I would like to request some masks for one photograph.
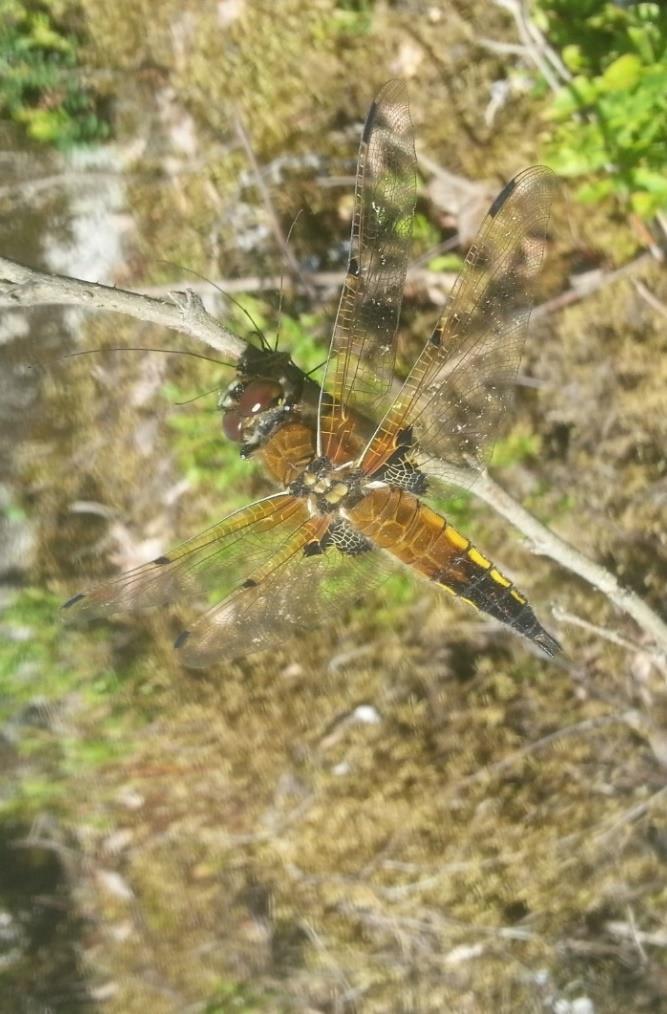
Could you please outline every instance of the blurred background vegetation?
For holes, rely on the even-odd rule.
[[[436,607],[424,590],[402,577],[333,626],[266,656],[194,674],[180,668],[170,646],[183,620],[174,612],[114,619],[84,630],[60,626],[59,603],[93,579],[152,557],[269,488],[261,472],[222,441],[215,393],[233,371],[181,357],[131,353],[57,359],[66,352],[112,344],[191,348],[138,322],[47,307],[5,313],[0,329],[0,552],[2,556],[0,682],[0,1011],[555,1011],[559,1014],[666,1010],[665,670],[638,629],[582,581],[527,552],[516,533],[468,494],[446,501],[444,511],[515,579],[569,655],[548,664],[519,641],[456,603]],[[8,2],[0,18],[0,211],[3,254],[33,266],[159,293],[192,286],[235,332],[248,333],[247,318],[194,270],[228,291],[309,370],[323,359],[335,310],[337,278],[345,265],[356,151],[365,111],[382,82],[396,75],[408,79],[421,168],[414,257],[400,333],[398,370],[404,375],[428,333],[482,214],[503,182],[526,164],[544,160],[559,172],[572,199],[557,215],[511,428],[497,443],[493,473],[535,514],[660,609],[665,587],[666,289],[660,256],[667,206],[667,18],[663,4],[560,0],[519,3],[218,0]],[[242,122],[283,237],[302,210],[289,245],[316,292],[295,285],[236,125]],[[280,314],[276,277],[286,277]]]

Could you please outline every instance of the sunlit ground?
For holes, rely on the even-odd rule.
[[[121,616],[80,628],[60,623],[60,604],[92,581],[151,558],[269,489],[265,476],[222,440],[215,396],[233,371],[171,355],[116,353],[54,361],[64,351],[114,344],[188,348],[185,340],[121,318],[42,308],[28,315],[8,314],[5,361],[16,370],[2,416],[6,448],[2,487],[6,559],[0,656],[0,755],[7,775],[0,798],[0,965],[11,1010],[200,1011],[657,1011],[665,994],[664,681],[638,628],[581,580],[529,551],[516,532],[468,493],[440,502],[444,512],[515,580],[568,653],[549,663],[505,630],[457,602],[434,603],[428,589],[402,576],[351,602],[347,615],[275,651],[195,673],[181,667],[171,647],[187,612]],[[291,241],[296,256],[313,272],[343,270],[359,126],[373,93],[389,76],[408,76],[418,141],[438,165],[496,189],[516,170],[541,158],[542,97],[518,87],[494,117],[485,116],[492,82],[507,76],[507,57],[477,49],[475,37],[515,38],[498,9],[471,3],[443,18],[420,6],[297,4],[242,6],[108,5],[86,0],[92,68],[108,74],[117,125],[115,147],[74,188],[4,205],[2,252],[26,263],[126,286],[188,286],[190,268],[216,280],[271,277],[284,267],[230,117],[242,117],[284,230],[303,208]],[[664,300],[666,283],[649,262],[640,272],[535,323],[525,354],[515,416],[496,448],[494,474],[529,510],[659,609],[664,600],[664,319],[636,291],[637,278]],[[567,289],[581,265],[609,269],[635,257],[643,241],[613,204],[571,205],[556,216],[543,299]],[[306,370],[325,355],[336,298],[294,296],[286,285],[280,339]],[[407,292],[398,368],[405,373],[438,314],[439,291]],[[421,190],[415,256],[427,254],[457,223]],[[268,336],[279,327],[277,292],[243,301]],[[251,327],[212,287],[205,299],[241,335]],[[554,617],[553,607],[619,635],[622,645]],[[30,165],[72,175],[72,162],[40,163]]]

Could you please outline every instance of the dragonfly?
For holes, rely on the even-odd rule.
[[[219,399],[224,435],[239,446],[242,457],[259,457],[276,491],[235,511],[167,554],[73,596],[63,607],[70,614],[101,615],[180,602],[204,601],[203,612],[175,639],[175,648],[186,667],[204,667],[274,645],[290,635],[331,621],[396,568],[406,568],[441,593],[468,603],[534,644],[547,657],[562,650],[516,585],[435,507],[432,499],[448,471],[484,462],[511,399],[534,300],[534,283],[543,258],[556,182],[551,170],[538,165],[518,173],[494,199],[441,315],[399,390],[394,371],[400,311],[409,258],[416,196],[417,163],[406,86],[402,81],[389,81],[372,104],[364,126],[358,159],[349,260],[321,385],[314,385],[284,351],[248,344],[233,381]]]

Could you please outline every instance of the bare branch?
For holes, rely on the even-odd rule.
[[[558,55],[549,44],[529,16],[525,4],[522,0],[494,0],[496,5],[509,12],[514,20],[525,56],[534,64],[552,90],[557,93],[563,84],[571,80],[571,74],[565,66]]]
[[[42,305],[74,305],[91,310],[102,310],[120,313],[163,326],[203,341],[232,361],[238,359],[245,348],[245,343],[207,312],[198,296],[192,292],[171,292],[167,299],[158,299],[125,290],[58,275],[39,272],[5,258],[0,258],[0,306],[15,308]]]

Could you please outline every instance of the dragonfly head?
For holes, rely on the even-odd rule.
[[[248,454],[262,445],[274,429],[294,408],[301,398],[304,374],[292,362],[288,354],[249,345],[239,364],[236,378],[219,399],[218,406],[223,414],[223,431],[228,439],[241,445],[242,454]]]

